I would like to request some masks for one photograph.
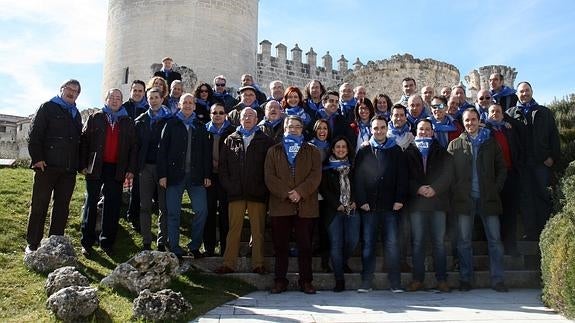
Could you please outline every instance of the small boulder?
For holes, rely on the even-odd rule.
[[[76,270],[75,267],[69,266],[65,266],[57,269],[48,275],[45,286],[47,296],[51,295],[63,288],[71,286],[89,286],[89,279]]]
[[[101,280],[101,285],[112,287],[122,287],[137,295],[142,291],[146,289],[153,291],[157,291],[166,288],[172,279],[178,275],[178,271],[179,263],[177,258],[173,253],[154,251],[142,251],[126,262],[118,265],[111,274]]]
[[[87,317],[93,314],[96,310],[98,308],[99,302],[95,288],[82,286],[70,286],[60,290],[49,297],[46,303],[46,307],[53,312],[56,316],[58,318],[65,321],[75,321],[83,317]]]
[[[159,321],[163,320],[170,321],[175,321],[181,319],[186,313],[192,309],[192,305],[182,297],[181,293],[173,291],[169,289],[164,289],[154,293],[147,289],[142,291],[139,295],[133,302],[133,314],[135,318],[147,321]]]
[[[24,262],[27,267],[37,272],[46,273],[51,272],[58,268],[66,266],[75,266],[77,262],[77,258],[73,247],[67,236],[58,236],[54,235],[47,238],[43,239],[39,248],[35,251],[28,253],[24,256]]]

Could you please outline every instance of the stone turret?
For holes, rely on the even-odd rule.
[[[325,67],[326,72],[331,72],[333,68],[332,57],[329,52],[328,50],[327,53],[322,57],[323,63],[324,69]]]
[[[297,66],[301,65],[302,61],[302,50],[299,48],[297,43],[296,43],[294,48],[292,49],[291,50],[293,64]]]
[[[287,59],[287,48],[284,44],[280,43],[275,47],[276,49],[276,55],[278,63],[279,64],[285,64],[285,63]]]
[[[269,61],[271,57],[271,42],[267,40],[264,40],[259,43],[260,44],[261,60],[264,61]]]
[[[359,70],[363,65],[363,64],[360,60],[358,56],[356,60],[353,64],[354,68],[354,70]]]
[[[344,57],[343,53],[338,61],[337,61],[339,65],[339,72],[341,73],[345,73],[348,69],[348,60]]]
[[[315,74],[316,66],[317,68],[317,53],[314,52],[313,47],[310,47],[310,50],[306,53],[307,63],[309,67],[309,71],[311,75]]]

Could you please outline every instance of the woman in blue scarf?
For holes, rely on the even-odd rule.
[[[344,270],[346,262],[355,249],[359,240],[359,235],[360,217],[355,211],[356,206],[353,198],[352,157],[353,150],[347,138],[343,137],[338,137],[331,143],[331,153],[323,168],[322,179],[320,186],[320,192],[324,199],[324,206],[326,211],[326,215],[321,224],[326,227],[330,241],[330,253],[336,283],[333,292],[341,292],[345,290]]]
[[[353,131],[354,137],[349,139],[351,143],[352,147],[357,152],[363,143],[369,141],[372,134],[370,127],[370,120],[375,116],[375,110],[370,100],[369,99],[365,99],[361,101],[358,101],[354,109],[355,120],[350,126]]]
[[[386,121],[390,122],[391,112],[391,108],[393,104],[390,98],[387,94],[383,94],[381,93],[379,94],[373,98],[373,102],[372,102],[375,110],[375,114],[378,115],[383,115],[386,119]]]
[[[312,119],[310,115],[304,110],[303,105],[303,95],[300,89],[294,86],[289,86],[284,93],[284,97],[281,103],[286,115],[291,116],[297,116],[303,120],[305,128],[311,125]]]

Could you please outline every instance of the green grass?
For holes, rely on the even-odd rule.
[[[0,267],[2,271],[0,282],[0,322],[31,322],[56,321],[55,317],[45,307],[47,297],[44,290],[44,286],[47,275],[39,274],[27,269],[23,263],[23,251],[26,245],[25,237],[33,176],[31,170],[20,168],[11,169],[3,168],[0,172]],[[141,237],[122,219],[115,248],[115,254],[111,258],[96,248],[96,254],[90,260],[80,256],[78,270],[90,279],[93,287],[97,287],[100,304],[98,310],[87,321],[102,322],[122,322],[132,320],[132,302],[134,298],[128,291],[119,291],[99,286],[99,281],[113,270],[117,264],[124,262],[141,249]],[[193,310],[183,319],[190,320],[221,304],[254,290],[252,286],[235,279],[193,272],[189,272],[174,279],[169,288],[179,292],[192,304]],[[80,255],[80,226],[81,218],[80,211],[84,200],[85,184],[83,177],[78,175],[75,191],[72,198],[66,235],[71,239],[78,255]],[[182,243],[187,243],[186,238],[182,235]],[[189,210],[185,210],[183,214],[189,214]]]

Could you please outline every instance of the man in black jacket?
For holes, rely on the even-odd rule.
[[[203,241],[203,234],[207,213],[206,187],[211,185],[210,175],[212,168],[212,148],[209,143],[208,134],[204,124],[195,117],[195,97],[190,93],[184,93],[180,99],[180,111],[166,123],[161,137],[157,162],[157,174],[160,186],[166,189],[166,204],[168,216],[168,242],[171,250],[179,259],[187,253],[179,245],[181,205],[183,192],[186,190],[191,201],[194,214],[191,232],[191,240],[187,247],[196,259],[204,256],[198,251]]]
[[[517,87],[517,91],[519,100],[517,106],[508,110],[507,114],[519,122],[518,131],[524,159],[521,173],[527,175],[521,177],[521,212],[523,217],[524,239],[537,241],[542,230],[550,215],[552,204],[548,189],[551,173],[551,167],[560,159],[560,141],[558,131],[552,111],[545,107],[538,104],[532,97],[533,91],[531,85],[527,82],[520,82]]]
[[[69,212],[70,199],[74,190],[79,163],[79,146],[82,123],[80,114],[75,103],[81,89],[80,83],[76,80],[71,79],[62,84],[60,88],[60,94],[40,106],[32,122],[29,135],[28,149],[31,159],[31,168],[35,171],[26,239],[28,244],[26,248],[26,253],[35,251],[38,247],[43,236],[44,226],[51,197],[53,196],[53,205],[51,217],[49,235],[64,235]]]
[[[154,73],[154,76],[159,76],[163,78],[167,81],[169,89],[171,87],[171,83],[175,80],[182,80],[182,77],[180,73],[173,71],[173,59],[170,57],[164,57],[162,60],[162,68],[158,71]]]
[[[261,274],[266,273],[264,262],[264,240],[266,205],[268,193],[264,180],[264,164],[268,148],[274,144],[273,140],[262,132],[257,125],[257,113],[253,108],[247,107],[240,114],[240,126],[237,131],[228,136],[225,140],[220,154],[219,169],[219,176],[220,182],[227,194],[229,203],[229,228],[223,265],[215,271],[221,273],[229,273],[234,271],[236,266],[245,211],[247,210],[250,221],[250,229],[253,243],[252,252],[252,266],[253,272]]]

